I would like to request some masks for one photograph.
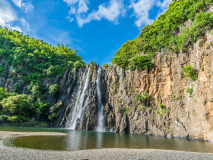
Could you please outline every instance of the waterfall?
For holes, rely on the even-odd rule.
[[[96,82],[97,90],[98,110],[98,121],[96,130],[99,131],[103,132],[104,130],[105,132],[105,122],[104,111],[104,107],[102,103],[101,86],[102,85],[101,82],[102,82],[101,79],[101,73],[102,71],[101,66],[98,70]]]
[[[77,122],[81,122],[83,118],[83,112],[86,106],[88,99],[88,92],[90,77],[90,67],[87,72],[87,75],[85,70],[85,72],[82,79],[80,80],[82,81],[79,87],[76,100],[74,108],[72,112],[71,120],[69,124],[68,125],[69,128],[72,129],[76,129],[77,123]],[[83,85],[84,80],[85,78],[85,82]],[[85,73],[86,75],[86,80],[85,77]]]

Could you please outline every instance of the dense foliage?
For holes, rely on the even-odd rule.
[[[46,105],[36,102],[35,103],[30,95],[12,93],[8,93],[7,90],[0,87],[0,122],[19,122],[28,121],[33,118],[35,118],[40,119],[45,110],[46,112],[47,110],[47,103]],[[43,106],[43,110],[41,109]]]
[[[193,80],[194,81],[198,79],[198,71],[194,68],[191,66],[188,65],[182,68],[182,72],[184,73],[185,78],[186,78],[190,77],[192,81]]]
[[[51,95],[55,95],[58,91],[59,89],[59,85],[57,84],[53,84],[55,85],[51,85],[49,88],[49,92]]]
[[[41,40],[37,40],[24,35],[17,31],[11,31],[6,28],[0,28],[0,81],[7,76],[8,66],[12,71],[14,84],[13,88],[15,93],[9,93],[4,89],[0,87],[0,111],[1,115],[0,120],[5,121],[20,122],[29,120],[29,118],[33,118],[39,121],[48,119],[49,109],[49,105],[46,101],[46,93],[48,89],[45,84],[48,80],[49,83],[54,77],[58,76],[60,77],[68,67],[76,68],[85,65],[81,57],[77,55],[77,50],[72,50],[66,46],[57,44],[57,48],[46,43]],[[50,86],[49,91],[50,94],[53,95],[58,91],[59,86],[56,84]],[[23,86],[27,86],[26,94],[19,94],[22,93]]]
[[[140,57],[141,53],[146,54],[150,52],[159,52],[163,51],[165,52],[172,51],[176,53],[184,51],[192,45],[196,41],[198,36],[204,36],[206,29],[213,29],[213,13],[211,12],[207,13],[206,11],[209,7],[213,0],[177,0],[170,4],[168,10],[163,14],[151,25],[147,25],[143,28],[139,37],[134,40],[129,41],[124,44],[117,52],[111,63],[115,63],[121,67],[125,67],[130,68],[132,61]],[[180,30],[180,27],[188,20],[193,20],[193,25],[189,27],[184,28],[184,30]],[[177,36],[180,31],[182,33],[178,36]],[[140,68],[145,68],[147,67],[140,66]]]
[[[77,50],[72,50],[67,46],[59,45],[55,47],[43,42],[42,40],[36,40],[27,36],[23,35],[17,31],[10,31],[6,28],[0,28],[0,58],[3,58],[7,64],[11,64],[14,70],[14,74],[18,74],[24,82],[35,82],[40,80],[45,77],[61,76],[65,70],[69,67],[77,67],[85,65],[81,57],[77,55]],[[0,66],[0,70],[3,70],[2,66]]]

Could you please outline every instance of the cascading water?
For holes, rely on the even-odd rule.
[[[72,112],[72,115],[70,123],[68,125],[69,128],[72,129],[76,129],[77,123],[78,121],[82,121],[83,115],[82,115],[84,110],[86,106],[85,102],[87,103],[88,96],[88,92],[90,77],[90,67],[87,72],[87,75],[85,71],[84,75],[82,79],[82,82],[80,86],[78,91],[76,100],[74,108]],[[84,86],[83,84],[84,78],[85,80]],[[86,80],[85,77],[85,73],[86,75]]]
[[[103,132],[107,129],[105,129],[105,124],[104,109],[104,105],[102,103],[101,87],[101,73],[102,71],[101,66],[98,70],[96,82],[97,89],[97,93],[98,107],[98,121],[96,130],[102,132]]]

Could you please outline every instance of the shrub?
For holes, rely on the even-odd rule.
[[[84,64],[82,61],[76,61],[74,64],[74,68],[78,68],[85,65]]]
[[[55,85],[51,85],[49,88],[49,92],[51,95],[55,95],[58,91],[59,89],[59,85],[57,84],[53,84]]]
[[[192,97],[193,92],[193,88],[187,88],[187,91],[186,92],[190,94],[190,97]]]
[[[15,83],[14,86],[14,90],[17,94],[18,91],[19,93],[20,87],[19,83]]]
[[[8,115],[0,115],[0,122],[7,122],[9,117]]]
[[[142,111],[142,107],[138,107],[137,109],[140,113]]]
[[[7,113],[11,115],[18,115],[28,117],[31,115],[29,114],[33,111],[31,109],[33,108],[32,103],[28,101],[27,96],[28,95],[18,95],[14,96],[11,96],[7,98],[5,98],[0,102],[0,106],[1,104],[3,108],[5,113]]]
[[[188,66],[183,67],[182,70],[185,74],[185,77],[188,78],[189,77],[194,81],[198,79],[198,74],[197,70],[192,67],[193,66],[186,65]]]
[[[90,63],[90,67],[93,72],[95,65],[95,64],[92,60]]]
[[[106,68],[109,66],[106,64],[104,64],[103,67]]]
[[[138,101],[142,100],[142,96],[140,94],[136,94],[135,99]]]
[[[130,64],[130,68],[131,70],[135,70],[136,68],[139,69],[148,69],[148,67],[153,66],[153,63],[151,62],[151,58],[150,58],[147,56],[137,56],[133,58]]]
[[[125,107],[124,106],[123,111],[127,116],[129,113],[130,109]]]
[[[143,90],[142,95],[140,94],[136,94],[135,99],[138,101],[142,101],[140,100],[144,101],[152,97],[150,96],[152,95],[150,95],[144,91]]]
[[[8,118],[8,121],[11,122],[20,122],[29,121],[29,118],[27,118],[23,116],[17,115],[19,116],[15,115],[17,116],[12,116]]]

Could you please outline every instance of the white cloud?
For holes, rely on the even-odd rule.
[[[22,20],[20,20],[22,24],[23,30],[26,32],[30,31],[30,26],[28,22],[23,18],[20,19]]]
[[[128,7],[133,9],[133,14],[136,18],[137,20],[135,21],[135,25],[139,27],[140,27],[145,24],[151,24],[154,20],[149,18],[149,12],[155,4],[155,0],[139,0],[136,2],[132,2],[130,6]]]
[[[26,13],[34,9],[34,6],[29,2],[27,3],[22,3],[21,8],[25,9],[25,11]]]
[[[161,8],[161,11],[159,12],[157,17],[158,17],[162,14],[167,10],[169,5],[172,1],[173,0],[165,0],[162,2],[158,2],[157,6]]]
[[[71,14],[75,14],[86,13],[87,12],[89,8],[88,7],[89,1],[87,0],[62,0],[65,2],[70,6],[70,10],[69,12],[70,16]]]
[[[23,0],[12,0],[19,8],[24,9],[26,13],[34,9],[34,6],[29,2],[24,3]]]
[[[17,6],[21,8],[22,2],[22,0],[12,0]]]
[[[110,0],[110,1],[107,5],[105,4],[100,4],[97,11],[94,11],[86,15],[84,14],[87,13],[89,9],[88,8],[89,1],[85,0],[65,0],[63,1],[67,2],[70,7],[70,12],[69,10],[70,18],[69,16],[69,18],[71,22],[75,19],[70,16],[72,16],[74,15],[75,16],[77,20],[78,26],[81,27],[85,24],[88,23],[93,20],[97,20],[99,21],[103,18],[114,23],[118,23],[118,19],[120,16],[124,16],[126,11],[124,7],[123,0]],[[75,7],[77,3],[77,8],[75,8]]]
[[[30,26],[28,22],[23,18],[18,18],[18,14],[17,13],[11,5],[7,0],[0,0],[0,26],[5,27],[6,27],[11,30],[16,30],[22,32],[23,29],[26,32],[30,31]],[[22,1],[23,0],[13,0],[16,5],[23,4]],[[14,22],[21,24],[22,25],[14,25]]]
[[[12,22],[18,20],[19,20],[17,16],[17,15],[16,11],[12,8],[9,2],[5,0],[1,0],[0,3],[0,26],[5,27],[6,27],[12,30],[16,30],[21,31],[21,28],[17,26],[12,26]]]
[[[164,0],[163,2],[159,1],[157,5],[158,6],[163,10],[167,9],[169,5],[172,1],[173,0]]]
[[[141,27],[142,25],[151,24],[153,23],[154,19],[150,19],[149,17],[149,13],[151,9],[155,6],[159,7],[160,8],[160,12],[159,12],[158,16],[163,13],[164,13],[168,6],[172,1],[173,0],[163,0],[163,2],[162,2],[158,0],[137,0],[135,3],[135,0],[133,0],[130,5],[130,6],[128,7],[133,9],[133,14],[136,18],[135,24],[137,27]]]

